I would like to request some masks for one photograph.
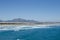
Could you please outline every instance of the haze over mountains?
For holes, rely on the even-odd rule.
[[[32,20],[28,20],[20,18],[15,18],[17,19],[8,20],[4,21],[6,20],[0,20],[0,22],[32,22],[37,23],[39,21]]]

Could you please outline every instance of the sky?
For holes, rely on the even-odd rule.
[[[32,20],[35,20],[43,22],[48,21],[60,21],[60,0],[0,0],[0,19],[3,20],[8,20],[16,18],[20,18]]]

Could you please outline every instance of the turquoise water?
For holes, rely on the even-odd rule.
[[[16,31],[10,30],[12,31],[5,30],[7,31],[0,31],[0,40],[60,40],[60,26],[50,26],[53,28],[38,28],[25,30]]]

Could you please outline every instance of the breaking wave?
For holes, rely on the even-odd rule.
[[[53,28],[50,26],[57,26],[55,25],[44,25],[32,26],[15,26],[9,25],[11,26],[0,26],[0,30],[11,30],[15,31],[24,30],[32,29],[39,28]]]

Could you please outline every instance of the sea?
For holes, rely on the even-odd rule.
[[[34,26],[35,27],[31,26],[23,26],[25,27],[19,26],[15,26],[17,27],[13,26],[3,26],[1,27],[0,25],[0,40],[60,40],[60,25],[50,25],[52,26],[48,25],[50,26],[38,26],[40,27]]]

